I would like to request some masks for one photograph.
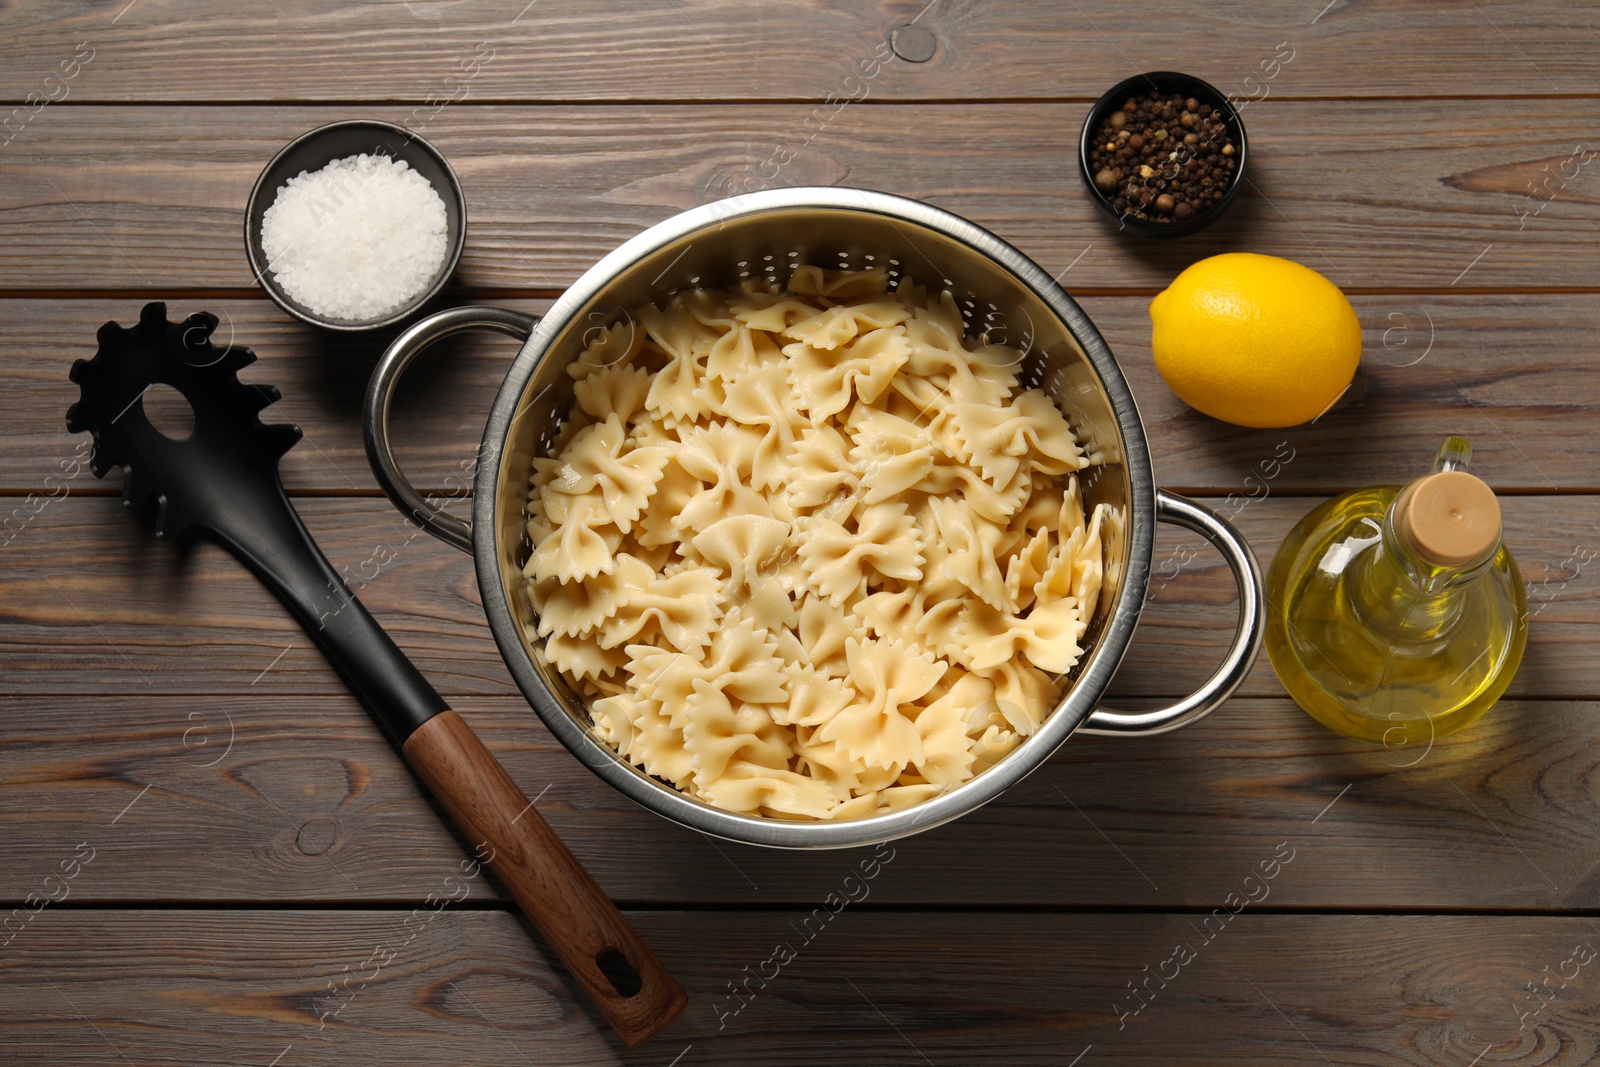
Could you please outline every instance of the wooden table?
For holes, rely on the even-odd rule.
[[[1600,244],[1599,7],[1569,3],[1021,3],[897,0],[875,4],[467,0],[355,5],[25,1],[0,10],[0,92],[12,117],[0,135],[0,511],[0,895],[22,915],[52,896],[0,950],[0,1061],[9,1064],[961,1064],[1580,1064],[1600,1056],[1600,847],[1597,836],[1600,477],[1595,465]],[[538,310],[614,244],[681,209],[712,200],[787,145],[777,184],[850,184],[916,196],[976,220],[1061,275],[1116,350],[1144,413],[1159,481],[1232,513],[1265,562],[1292,521],[1333,491],[1416,475],[1448,432],[1474,439],[1477,471],[1499,491],[1535,612],[1525,663],[1506,700],[1476,725],[1420,754],[1368,748],[1327,733],[1286,701],[1263,656],[1239,697],[1197,727],[1144,742],[1080,737],[1002,799],[957,823],[895,844],[875,878],[859,877],[872,851],[791,855],[718,843],[631,806],[552,741],[513,686],[484,624],[469,558],[413,532],[380,496],[361,451],[357,402],[383,338],[335,339],[293,322],[255,287],[241,244],[242,204],[274,150],[312,125],[356,116],[410,123],[451,158],[467,191],[472,226],[452,300]],[[305,429],[283,472],[300,510],[336,567],[393,556],[359,587],[365,604],[482,735],[691,992],[682,1019],[643,1050],[620,1047],[486,875],[454,901],[463,847],[301,630],[251,576],[217,548],[159,545],[81,463],[86,441],[63,431],[70,362],[92,354],[101,322],[131,323],[146,300],[220,315],[225,336],[261,354],[245,377],[283,388],[272,416]],[[1364,366],[1350,395],[1317,424],[1271,433],[1226,427],[1183,408],[1152,370],[1146,301],[1190,261],[1231,248],[1282,254],[1319,269],[1350,293],[1366,329]],[[1136,69],[1184,69],[1247,101],[1253,181],[1221,224],[1189,240],[1156,244],[1121,235],[1088,202],[1074,167],[1078,131],[1092,98]],[[1217,662],[1233,616],[1231,579],[1199,542],[1162,530],[1152,604],[1115,688],[1126,699],[1183,694]],[[511,345],[476,337],[419,371],[397,405],[404,463],[434,490],[471,454]],[[858,898],[824,924],[802,922],[834,892]],[[798,950],[774,978],[763,965],[779,942]],[[1283,442],[1295,459],[1262,479]]]

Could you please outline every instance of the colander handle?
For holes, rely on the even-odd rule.
[[[364,438],[369,461],[375,476],[392,503],[414,523],[443,542],[470,554],[473,549],[471,523],[450,514],[418,493],[398,467],[390,444],[389,417],[391,402],[401,375],[421,352],[436,341],[473,328],[492,329],[526,342],[540,319],[506,309],[481,306],[468,306],[445,310],[422,319],[397,336],[380,359],[368,385],[364,403]]]
[[[1236,690],[1250,670],[1260,650],[1264,628],[1265,597],[1260,566],[1252,550],[1234,526],[1206,506],[1158,488],[1156,520],[1185,527],[1205,537],[1223,556],[1233,573],[1238,591],[1240,615],[1235,637],[1221,666],[1198,690],[1171,706],[1145,712],[1120,712],[1103,707],[1095,708],[1077,733],[1111,736],[1149,736],[1173,731],[1198,721],[1225,701]]]

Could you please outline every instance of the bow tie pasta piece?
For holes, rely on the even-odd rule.
[[[614,673],[626,665],[628,657],[620,650],[604,650],[587,635],[568,636],[557,633],[545,640],[542,646],[545,657],[573,682],[597,678]]]
[[[626,645],[623,651],[624,667],[632,689],[642,697],[655,701],[674,724],[681,728],[687,718],[689,697],[694,693],[694,682],[706,679],[706,668],[699,655],[669,649],[664,650],[653,645]]]
[[[858,483],[865,491],[861,501],[870,505],[897,498],[914,487],[932,472],[936,453],[944,450],[927,428],[884,411],[867,407],[857,407],[850,420],[851,441],[850,459],[856,471]]]
[[[972,712],[993,699],[994,686],[979,676],[963,672],[959,680],[943,695],[916,712],[915,724],[922,743],[923,758],[915,764],[918,771],[928,782],[941,785],[953,785],[971,777],[971,768],[976,755],[968,741],[968,719]]]
[[[771,292],[756,288],[746,288],[730,295],[729,307],[738,322],[748,329],[780,338],[786,329],[793,324],[816,314],[819,310],[816,304],[789,294]]]
[[[1078,642],[1086,629],[1074,597],[1035,604],[1026,616],[1015,616],[980,602],[969,602],[962,612],[956,638],[962,652],[958,659],[970,670],[982,671],[1000,667],[1022,654],[1032,664],[1046,671],[1061,673],[1074,667],[1081,652]]]
[[[798,342],[785,345],[783,351],[789,362],[789,373],[802,404],[813,422],[821,422],[843,411],[855,397],[869,404],[880,396],[909,356],[910,348],[902,328],[893,327],[873,331],[838,349],[822,349]]]
[[[951,294],[945,292],[935,306],[917,309],[904,326],[911,345],[911,355],[904,369],[904,377],[937,381],[953,403],[1000,403],[1010,394],[1017,382],[1025,355],[1017,349],[998,345],[979,346],[974,352],[965,346],[960,312]]]
[[[536,583],[553,579],[563,582],[581,581],[603,573],[611,573],[616,567],[615,554],[621,546],[623,533],[612,524],[600,501],[589,498],[572,508],[559,525],[534,548],[524,569],[525,576]]]
[[[997,609],[1005,609],[1009,604],[1005,583],[996,559],[996,547],[1003,530],[993,523],[984,521],[957,501],[946,499],[933,499],[928,502],[936,524],[937,536],[950,552],[946,566],[950,576],[970,590],[985,603]]]
[[[783,356],[779,340],[771,333],[752,329],[735,319],[731,328],[714,342],[709,351],[705,363],[706,378],[713,380],[732,380],[765,366],[781,365]]]
[[[574,384],[574,395],[579,408],[596,421],[604,421],[614,414],[625,424],[635,422],[635,416],[642,412],[651,384],[650,372],[625,363],[599,369]]]
[[[816,726],[826,722],[856,699],[858,694],[847,682],[831,677],[809,664],[790,661],[785,667],[788,700],[785,705],[768,705],[769,709],[775,721],[783,725],[796,726]]]
[[[785,769],[770,768],[736,759],[729,762],[723,776],[701,786],[701,796],[712,804],[730,811],[826,819],[836,805],[835,792],[820,780]]]
[[[909,317],[910,309],[893,299],[879,299],[868,303],[836,305],[792,324],[783,331],[783,337],[823,350],[835,350],[849,343],[862,334],[900,324]]]
[[[1046,570],[1034,587],[1039,601],[1075,597],[1081,604],[1091,605],[1097,601],[1103,573],[1103,550],[1101,534],[1110,507],[1098,504],[1087,526],[1078,525],[1065,540],[1059,543]]]
[[[724,596],[720,577],[712,568],[691,564],[669,575],[660,575],[653,570],[630,572],[624,580],[626,593],[612,613],[596,625],[600,647],[608,649],[649,639],[663,641],[668,646],[681,652],[696,652],[707,645],[722,613]]]
[[[973,747],[974,757],[973,768],[975,774],[992,767],[1017,747],[1022,739],[1020,735],[1001,725],[995,724],[989,726],[974,739]]]
[[[705,560],[722,571],[734,584],[735,588],[748,589],[752,579],[761,576],[762,569],[777,565],[788,543],[791,531],[788,523],[769,516],[747,514],[733,516],[716,522],[694,537],[691,542]]]
[[[760,428],[747,426],[734,422],[715,422],[710,425],[681,428],[679,432],[679,447],[675,454],[676,460],[701,481],[724,482],[744,488],[750,488],[756,461],[764,436]],[[751,496],[765,500],[765,494],[753,491]],[[761,513],[770,513],[770,507],[761,507]]]
[[[576,435],[562,454],[563,464],[542,492],[552,491],[563,496],[575,497],[598,493],[610,519],[624,534],[630,530],[664,471],[669,455],[666,447],[648,446],[624,450],[626,431],[620,418],[613,412],[604,422],[588,427]]]
[[[541,637],[557,632],[566,638],[586,634],[614,615],[629,597],[646,589],[654,577],[654,571],[644,562],[628,554],[618,554],[614,570],[579,581],[560,583],[553,580],[534,584],[530,590],[531,599],[539,618],[537,631]]]
[[[872,636],[888,639],[897,639],[907,644],[919,644],[917,626],[923,617],[918,588],[909,585],[901,590],[880,590],[858,600],[849,609],[858,617]]]
[[[895,640],[852,639],[846,643],[850,679],[861,695],[860,701],[844,708],[816,730],[819,740],[837,742],[848,757],[879,767],[918,762],[923,758],[922,742],[913,722],[902,713],[900,705],[915,702],[925,695],[946,671],[946,665]]]
[[[712,683],[698,679],[688,701],[688,711],[683,729],[684,745],[690,757],[693,778],[702,790],[710,783],[724,776],[731,761],[736,758],[770,769],[787,769],[793,746],[792,735],[774,722],[763,706],[735,700]]]
[[[841,803],[848,803],[853,796],[870,795],[893,785],[904,771],[905,764],[901,762],[879,767],[851,757],[837,741],[821,741],[816,728],[795,727],[798,762],[810,776],[824,783]]]
[[[654,374],[645,402],[646,409],[668,423],[693,423],[707,417],[714,409],[716,395],[705,377],[704,359],[709,355],[710,341],[701,349],[695,347],[691,334],[708,329],[681,312],[668,316],[647,304],[647,312],[641,312],[642,320],[649,324],[651,340],[657,343],[668,356],[665,366]],[[664,334],[669,342],[664,344],[657,338]]]
[[[1026,610],[1036,599],[1034,587],[1042,577],[1049,561],[1050,539],[1048,530],[1040,529],[1020,552],[1010,558],[1006,568],[1005,587],[1012,611]]]
[[[740,322],[728,303],[728,294],[713,290],[697,288],[680,292],[674,302],[674,309],[680,309],[709,330],[697,343],[704,345],[708,343],[712,345],[729,331],[738,328]]]
[[[632,532],[641,545],[652,547],[676,545],[681,538],[683,527],[678,521],[685,507],[706,488],[705,483],[685,470],[680,462],[681,456],[672,454],[634,526]]]
[[[809,587],[837,607],[845,604],[865,589],[871,576],[912,580],[921,578],[923,558],[916,525],[903,504],[882,504],[862,507],[853,532],[833,520],[815,518],[801,519],[802,541],[799,552]]]
[[[791,459],[791,465],[786,477],[784,491],[787,501],[792,508],[815,508],[827,505],[834,501],[847,502],[853,507],[855,490],[859,483],[852,460],[848,454],[849,440],[830,424],[809,427],[803,431]]]
[[[833,677],[843,678],[848,672],[846,642],[865,633],[858,621],[814,594],[808,593],[801,601],[797,611],[799,641],[807,651],[809,664]]]
[[[976,673],[994,686],[994,704],[989,708],[1000,715],[994,722],[1001,722],[1020,736],[1030,736],[1054,706],[1060,695],[1056,679],[1024,661],[1014,659],[996,668]]]
[[[682,731],[672,725],[657,702],[638,695],[625,693],[595,701],[592,705],[597,734],[626,758],[656,776],[675,781],[687,779],[692,772],[691,756],[684,746]]]
[[[948,458],[936,455],[933,469],[913,489],[937,497],[958,496],[964,505],[988,522],[1005,525],[1027,499],[1032,489],[1032,473],[1026,470],[1019,470],[1014,480],[1003,488],[996,489],[977,471],[958,458]]]
[[[901,277],[891,291],[886,271],[830,271],[797,267],[785,289],[760,276],[734,291],[684,290],[595,332],[571,367],[575,406],[529,474],[527,584],[543,655],[590,705],[594,735],[632,764],[721,809],[781,819],[860,819],[920,803],[995,764],[1037,728],[1058,697],[1054,674],[1072,668],[1108,571],[1107,547],[1120,548],[1123,516],[1102,504],[1087,521],[1075,472],[1103,457],[1083,454],[1072,428],[1042,391],[1016,389],[1026,353],[990,339],[1005,328],[986,320],[984,340],[970,340],[956,299]]]
[[[912,645],[937,657],[946,656],[962,609],[971,594],[965,587],[953,582],[954,590],[936,591],[925,583],[905,583],[903,589],[884,589],[870,594],[851,605],[851,610],[862,622],[870,635]]]
[[[779,362],[748,370],[726,384],[722,410],[731,419],[744,427],[763,428],[750,460],[750,484],[760,489],[779,486],[788,469],[787,460],[794,447],[797,436],[806,424],[799,412],[796,392],[792,387],[787,369]]]
[[[724,468],[717,476],[714,482],[693,496],[674,519],[672,524],[677,530],[680,544],[692,543],[693,538],[731,517],[757,517],[777,521],[770,500],[742,483],[731,468]]]
[[[630,364],[639,356],[646,338],[645,333],[629,316],[605,328],[586,334],[586,346],[584,352],[566,368],[568,375],[577,380],[582,380],[604,368]]]
[[[864,818],[912,808],[942,793],[945,787],[928,783],[889,786],[841,805],[835,811],[833,819],[843,821]]]
[[[747,614],[762,627],[772,629],[790,626],[795,620],[795,609],[779,573],[794,553],[790,545],[791,527],[786,521],[755,515],[738,515],[717,521],[692,539],[691,544],[706,561],[725,575],[728,598],[742,604]]]
[[[797,267],[788,283],[789,290],[794,293],[820,298],[824,304],[849,301],[867,301],[886,293],[889,279],[887,271],[879,266],[858,270],[828,270],[809,264]]]
[[[783,663],[776,654],[776,643],[770,634],[745,615],[741,607],[736,606],[729,609],[711,642],[710,654],[704,665],[704,675],[718,690],[742,701],[760,704],[782,703],[787,701]]]
[[[658,347],[669,359],[668,367],[660,373],[664,375],[673,363],[700,368],[715,342],[724,331],[716,326],[700,321],[689,308],[688,302],[694,298],[692,293],[682,295],[663,309],[651,304],[644,305],[633,316],[646,334],[649,342]]]
[[[964,456],[997,488],[1010,484],[1024,464],[1044,475],[1058,475],[1087,465],[1074,433],[1053,403],[1041,393],[1031,390],[1018,395],[1009,406],[963,403],[952,405],[952,422]]]

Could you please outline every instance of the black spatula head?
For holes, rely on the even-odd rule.
[[[99,349],[93,360],[78,360],[71,368],[70,379],[80,386],[80,399],[66,414],[70,432],[91,432],[95,445],[90,468],[102,478],[114,465],[124,468],[124,503],[154,524],[158,537],[173,538],[201,527],[229,537],[237,526],[280,498],[277,462],[302,437],[299,428],[289,424],[263,425],[258,414],[281,396],[275,386],[240,383],[236,373],[256,360],[255,353],[241,346],[218,347],[211,339],[219,320],[208,312],[197,313],[178,323],[169,323],[163,302],[146,304],[137,325],[128,329],[109,321],[98,330]],[[155,384],[166,384],[181,393],[194,411],[193,431],[186,439],[176,441],[157,430],[145,413],[141,398]]]

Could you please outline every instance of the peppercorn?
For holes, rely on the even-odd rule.
[[[1191,97],[1149,92],[1128,98],[1119,109],[1113,110],[1094,132],[1088,163],[1093,185],[1117,211],[1144,221],[1171,222],[1194,218],[1219,203],[1233,183],[1237,170],[1236,149],[1219,106]]]

